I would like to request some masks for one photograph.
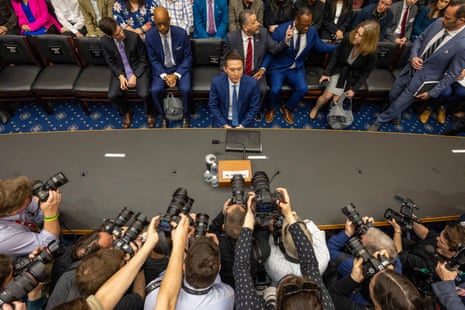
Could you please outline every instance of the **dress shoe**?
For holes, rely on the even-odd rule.
[[[289,124],[294,124],[294,122],[293,113],[283,105],[281,107],[281,112],[283,113],[285,121]]]
[[[160,124],[160,128],[168,128],[168,124],[169,124],[167,119],[162,119]]]
[[[254,118],[255,121],[257,122],[261,122],[262,120],[262,114],[259,112],[258,111]]]
[[[272,109],[268,111],[267,110],[265,117],[265,122],[267,123],[271,123],[273,121],[275,113],[275,111],[276,110]]]
[[[441,124],[445,124],[446,120],[446,110],[444,106],[442,105],[441,105],[438,110],[437,113],[437,121]]]
[[[398,117],[395,118],[390,121],[390,123],[395,126],[396,126],[400,125],[401,119]]]
[[[154,128],[156,124],[156,117],[155,119],[154,115],[147,115],[147,120],[148,128]]]
[[[190,123],[189,119],[185,118],[183,118],[182,121],[182,128],[188,128],[190,127]]]
[[[452,127],[447,129],[442,132],[442,135],[454,136],[461,132],[465,132],[465,117],[462,117],[455,122]]]
[[[421,114],[419,118],[421,123],[424,124],[426,124],[427,123],[432,112],[433,111],[429,108],[426,108]]]
[[[129,128],[131,126],[132,122],[132,120],[133,112],[128,112],[124,114],[123,119],[122,127],[125,129]]]
[[[375,121],[372,125],[369,126],[367,130],[370,131],[378,131],[381,126],[381,123]]]

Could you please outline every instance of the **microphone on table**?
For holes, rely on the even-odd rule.
[[[241,146],[242,148],[243,156],[243,160],[246,160],[247,158],[246,151],[246,147],[244,143],[238,142],[227,142],[229,144],[236,144]],[[217,139],[214,139],[210,142],[213,144],[219,144],[223,143],[223,144],[227,143],[224,141],[221,141]]]

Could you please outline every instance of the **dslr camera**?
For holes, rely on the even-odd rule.
[[[194,200],[188,196],[187,190],[184,188],[178,187],[172,195],[172,199],[169,205],[165,214],[161,217],[161,221],[159,227],[162,230],[166,232],[170,232],[172,228],[170,223],[173,221],[178,223],[179,219],[179,214],[184,214],[188,216],[191,210]]]
[[[279,192],[271,192],[270,189],[269,179],[267,175],[264,171],[256,171],[252,179],[253,189],[256,195],[255,200],[255,214],[257,222],[261,224],[266,224],[270,222],[273,218],[277,217],[280,213],[280,209],[276,201],[281,200],[281,196]]]
[[[412,230],[413,222],[421,223],[414,215],[414,211],[420,209],[416,205],[412,200],[408,198],[404,198],[399,195],[394,195],[393,199],[402,204],[401,205],[400,212],[397,212],[390,208],[386,209],[384,215],[386,219],[390,220],[394,218],[398,224],[404,227],[408,230]]]
[[[27,257],[17,259],[14,263],[14,275],[16,276],[22,273],[31,266],[38,262],[45,264],[52,262],[56,258],[64,254],[65,250],[63,245],[54,240],[54,241],[50,242],[47,247],[43,248],[40,253],[31,260]]]
[[[58,173],[52,176],[47,180],[44,182],[40,181],[36,181],[33,185],[33,195],[38,197],[41,202],[43,202],[47,200],[49,196],[49,190],[56,190],[63,185],[69,182],[67,178],[62,172],[58,172]]]
[[[381,255],[377,258],[373,257],[367,250],[358,237],[353,237],[347,241],[345,246],[351,254],[357,257],[361,257],[363,260],[363,273],[365,278],[370,278],[379,271],[386,269],[388,265],[392,264],[388,258]]]
[[[208,231],[209,221],[209,215],[204,213],[197,213],[196,215],[194,229],[195,227],[194,237],[205,236]]]
[[[239,205],[246,207],[247,205],[247,201],[248,197],[245,193],[245,182],[243,176],[239,174],[235,174],[231,179],[232,196],[231,198],[230,205],[238,204]]]
[[[341,209],[342,213],[354,224],[355,228],[355,234],[359,236],[365,234],[368,229],[369,228],[374,226],[371,222],[365,223],[364,223],[362,218],[358,212],[354,204],[350,203],[347,206]]]
[[[104,231],[108,233],[111,234],[117,238],[121,237],[122,229],[128,222],[132,216],[133,216],[134,212],[124,207],[120,212],[116,218],[117,219],[111,220],[104,220],[103,228],[103,232]]]
[[[121,249],[123,252],[128,253],[132,256],[134,252],[130,245],[130,243],[136,239],[142,232],[146,226],[150,223],[146,215],[142,214],[143,213],[138,213],[135,217],[133,222],[131,224],[127,229],[124,234],[121,238],[117,239],[113,242],[113,247],[116,248]]]

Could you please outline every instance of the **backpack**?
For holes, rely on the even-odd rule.
[[[344,104],[346,97],[345,92],[337,102],[332,102],[330,110],[327,116],[327,121],[332,129],[343,129],[349,127],[353,123],[354,119],[352,111],[352,102],[349,98],[349,109],[344,109]]]
[[[173,93],[169,92],[163,101],[163,106],[166,117],[169,121],[174,121],[181,120],[183,117],[183,104],[181,99],[177,97],[175,97]]]

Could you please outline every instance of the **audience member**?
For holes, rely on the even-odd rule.
[[[239,18],[240,12],[246,9],[252,10],[256,15],[257,20],[259,24],[263,24],[263,20],[264,8],[262,0],[229,0],[229,25],[228,30],[229,32],[241,29],[240,21]]]
[[[176,26],[180,28],[184,29],[188,36],[190,36],[194,29],[193,3],[196,1],[186,0],[157,0],[158,6],[164,7],[168,12],[170,18],[170,22],[171,26]]]
[[[390,9],[393,14],[392,22],[391,23],[386,30],[385,40],[389,41],[394,42],[400,45],[401,47],[408,42],[411,35],[414,21],[418,11],[416,4],[418,0],[403,0],[393,4]]]
[[[326,0],[325,5],[323,18],[322,23],[321,32],[320,30],[322,40],[331,41],[338,41],[342,40],[346,32],[349,28],[352,15],[352,0]]]
[[[258,113],[260,106],[260,93],[257,80],[250,76],[243,73],[243,59],[240,53],[236,50],[231,50],[225,54],[224,67],[225,74],[213,78],[210,86],[209,107],[212,117],[213,128],[242,128],[249,127],[253,121],[254,116]]]
[[[194,1],[193,7],[194,29],[193,38],[209,38],[226,39],[226,35],[228,26],[228,5],[226,0],[203,0],[199,1]]]
[[[147,59],[146,47],[140,37],[132,31],[128,30],[123,30],[112,17],[103,17],[99,23],[99,27],[106,35],[101,38],[102,47],[107,62],[112,72],[108,96],[117,109],[123,116],[122,128],[129,128],[132,122],[133,110],[124,95],[129,89],[136,89],[138,95],[143,101],[147,118],[148,128],[154,128],[156,121],[153,109],[153,104],[150,99],[150,68]]]
[[[439,18],[443,16],[446,9],[450,2],[450,0],[435,0],[430,4],[426,7],[422,8],[418,13],[415,19],[413,26],[412,32],[410,38],[413,43],[419,35],[426,30],[426,28]]]
[[[372,4],[364,7],[356,14],[352,21],[351,25],[351,29],[353,29],[359,25],[362,21],[369,20],[373,20],[377,21],[380,25],[380,34],[379,38],[381,41],[384,39],[387,29],[391,24],[393,17],[393,15],[390,9],[393,2],[392,0],[379,0],[377,4]]]
[[[113,7],[113,13],[114,17],[119,25],[125,30],[132,31],[139,35],[142,40],[146,39],[145,38],[145,33],[153,27],[152,13],[153,9],[158,6],[157,2],[154,0],[115,0]]]
[[[292,212],[290,200],[287,190],[283,188],[275,189],[280,193],[282,198],[278,202],[281,212],[289,225],[289,231],[295,244],[297,250],[302,276],[288,275],[281,279],[276,290],[276,305],[275,309],[334,309],[333,303],[319,273],[317,261],[310,242],[298,224]],[[265,309],[265,301],[261,296],[257,295],[251,273],[250,257],[251,253],[250,249],[252,245],[252,236],[255,226],[254,202],[255,194],[251,194],[248,202],[246,215],[244,221],[236,247],[234,267],[236,294],[235,305],[236,309]]]
[[[350,33],[338,46],[333,54],[323,74],[320,79],[320,84],[325,81],[329,81],[328,85],[321,96],[317,100],[315,105],[308,115],[312,122],[316,117],[320,108],[332,99],[336,103],[342,94],[345,94],[347,98],[352,99],[357,91],[364,85],[366,80],[375,67],[377,57],[376,53],[380,28],[378,22],[371,20],[365,20]]]
[[[324,43],[319,38],[315,27],[312,27],[312,16],[308,7],[303,7],[298,10],[295,20],[287,23],[282,24],[273,32],[272,37],[275,41],[284,41],[290,26],[294,31],[294,35],[291,41],[290,46],[286,51],[277,55],[267,55],[262,66],[268,68],[267,72],[270,82],[270,101],[271,105],[265,117],[267,121],[271,122],[274,118],[275,110],[278,106],[280,102],[280,94],[284,81],[288,82],[294,90],[290,98],[287,103],[281,106],[281,110],[284,116],[285,121],[289,124],[294,124],[293,112],[298,104],[306,93],[308,88],[307,83],[304,64],[305,59],[312,49],[324,53],[332,53],[337,46]]]
[[[59,22],[62,26],[61,33],[65,35],[69,35],[77,37],[84,37],[87,33],[85,26],[85,22],[78,3],[76,0],[51,0],[51,3],[54,9],[55,14]]]
[[[191,73],[192,59],[191,44],[186,32],[180,27],[170,25],[170,16],[165,7],[159,7],[154,10],[154,20],[157,27],[150,31],[147,35],[146,41],[149,58],[152,68],[152,77],[153,77],[151,90],[154,103],[158,113],[161,115],[161,128],[167,128],[168,122],[162,106],[163,98],[163,94],[166,88],[178,87],[181,93],[183,108],[183,114],[182,127],[187,129],[190,125],[189,100],[191,89]]]
[[[465,48],[465,31],[463,31],[465,24],[465,1],[461,0],[454,0],[446,10],[444,18],[435,22],[415,40],[410,56],[410,61],[400,72],[390,92],[390,105],[388,109],[379,115],[375,122],[369,128],[369,130],[378,130],[382,124],[394,120],[395,124],[400,122],[401,113],[407,108],[416,100],[426,100],[437,97],[443,92],[445,88],[451,85],[460,74],[465,66],[465,53],[462,52]],[[438,85],[428,91],[423,91],[417,95],[417,93],[424,81],[439,81]]]
[[[26,255],[34,251],[35,248],[48,245],[52,241],[57,240],[60,234],[60,224],[58,220],[59,214],[59,207],[61,200],[61,194],[59,190],[53,191],[50,189],[48,199],[39,203],[38,198],[32,196],[32,182],[26,177],[22,176],[12,179],[8,179],[0,180],[0,253],[14,257]],[[38,228],[42,225],[42,230]]]
[[[11,3],[16,15],[18,16],[18,23],[21,30],[19,32],[23,35],[37,35],[49,33],[54,34],[59,34],[61,31],[61,26],[49,11],[47,5],[46,0],[11,0]]]
[[[289,27],[284,40],[279,43],[273,40],[266,29],[260,26],[257,20],[256,15],[253,11],[246,9],[239,14],[239,18],[241,29],[227,33],[227,50],[232,49],[237,49],[245,61],[244,73],[251,76],[257,80],[259,84],[260,94],[260,108],[263,109],[263,102],[268,90],[268,85],[265,75],[266,69],[262,66],[266,53],[275,55],[285,51],[289,46],[294,31]],[[260,111],[257,115],[261,118]]]
[[[323,22],[323,18],[325,9],[325,3],[319,0],[296,0],[295,5],[295,6],[297,10],[303,7],[307,7],[310,11],[312,18],[312,24],[316,29],[319,34]]]
[[[20,31],[18,27],[18,18],[13,9],[11,5],[11,1],[9,0],[0,0],[0,35],[11,34],[13,34],[18,35]]]
[[[264,27],[266,27],[271,34],[278,26],[280,24],[293,20],[295,12],[294,4],[292,0],[270,0],[267,4],[264,9]]]
[[[85,21],[85,25],[87,32],[87,37],[100,37],[104,35],[104,34],[98,26],[98,22],[104,17],[113,17],[113,8],[114,0],[78,0],[79,5],[80,9]]]

